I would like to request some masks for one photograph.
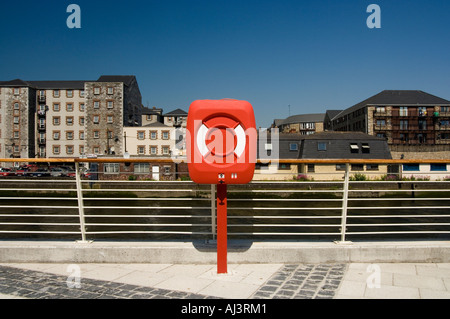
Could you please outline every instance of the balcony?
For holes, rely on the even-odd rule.
[[[45,117],[46,115],[46,111],[39,110],[37,113],[38,115],[38,117]]]
[[[38,124],[38,131],[44,131],[45,133],[46,129],[46,125],[44,124]]]
[[[39,94],[38,99],[39,104],[43,104],[46,103],[46,96],[44,95],[40,95]]]
[[[46,139],[44,138],[38,138],[37,143],[38,141],[38,145],[46,145]]]

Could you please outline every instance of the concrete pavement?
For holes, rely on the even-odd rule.
[[[56,263],[1,263],[0,268],[0,299],[20,298],[31,299],[47,299],[62,298],[79,299],[112,298],[201,299],[219,298],[232,299],[317,299],[321,298],[352,299],[450,299],[450,263],[331,263],[309,264],[230,264],[228,274],[218,275],[214,264],[124,264],[82,263],[78,264]]]

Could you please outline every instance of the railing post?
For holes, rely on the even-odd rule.
[[[80,224],[81,238],[82,236],[81,242],[84,243],[88,242],[86,239],[85,217],[84,214],[84,206],[83,193],[81,180],[81,176],[79,166],[79,162],[75,162],[76,174],[76,181],[77,195],[78,205]]]
[[[350,173],[350,164],[346,163],[345,169],[344,184],[343,195],[342,204],[341,225],[341,240],[334,243],[341,244],[348,244],[352,243],[350,241],[346,241],[346,233],[347,219],[348,201],[348,197]]]
[[[216,202],[216,186],[217,185],[213,184],[211,186],[211,231],[213,236],[213,240],[217,239],[216,238],[216,210],[215,206]]]

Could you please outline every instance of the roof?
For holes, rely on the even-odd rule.
[[[383,141],[386,139],[371,135],[360,132],[344,131],[346,132],[338,131],[326,131],[324,132],[319,132],[314,134],[302,136],[302,139],[307,140],[379,140]]]
[[[353,112],[364,107],[369,106],[392,106],[396,105],[405,106],[428,105],[436,106],[437,105],[450,105],[450,101],[444,99],[422,91],[418,90],[385,90],[343,111],[334,117],[334,118],[343,116]]]
[[[132,82],[132,81],[136,79],[137,78],[133,75],[101,75],[97,81],[98,82],[121,82],[125,84],[123,85],[130,86]]]
[[[85,83],[88,82],[93,82],[91,81],[29,81],[30,85],[38,89],[71,89],[84,90]]]
[[[164,116],[183,116],[187,117],[188,113],[183,110],[179,109],[177,109],[168,113],[164,114]]]
[[[327,110],[326,113],[325,118],[327,115],[329,119],[332,119],[344,110]]]
[[[161,115],[162,111],[162,108],[152,108],[152,109],[147,107],[143,107],[142,110],[142,114],[145,115]]]
[[[325,117],[325,113],[321,113],[317,114],[304,114],[294,115],[287,118],[281,121],[277,119],[275,123],[276,126],[280,125],[284,125],[298,123],[299,123],[322,122],[324,122],[323,121]],[[276,123],[280,123],[279,124],[277,125],[277,124]]]
[[[14,80],[2,82],[0,84],[2,86],[21,86],[21,87],[25,86],[27,87],[31,85],[29,83],[24,81],[20,79],[16,79]]]
[[[149,123],[151,124],[144,125],[144,127],[169,127],[169,126],[164,124],[160,122],[155,122],[153,123]]]

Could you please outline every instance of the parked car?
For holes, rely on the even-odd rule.
[[[27,176],[29,172],[29,170],[28,165],[23,165],[25,166],[20,166],[15,172],[14,174],[17,176]]]
[[[30,173],[31,176],[34,177],[47,177],[51,176],[51,175],[50,171],[44,168],[40,168],[35,171]]]
[[[66,176],[66,171],[63,170],[63,169],[56,167],[55,168],[51,168],[50,175],[53,177],[62,177]]]
[[[70,170],[69,172],[68,170],[67,177],[75,178],[76,176],[76,172],[74,170]]]
[[[0,176],[13,176],[14,174],[11,170],[10,168],[0,168]]]

